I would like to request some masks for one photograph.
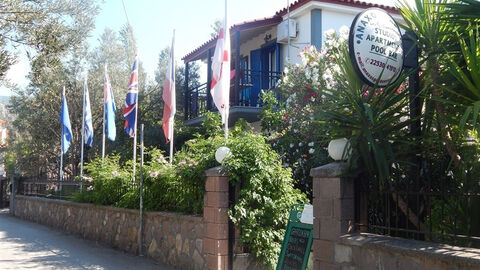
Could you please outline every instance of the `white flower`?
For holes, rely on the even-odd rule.
[[[293,148],[294,146],[294,144],[292,143],[290,143],[290,148]]]
[[[90,177],[82,176],[84,180],[88,182],[92,182],[94,180]]]
[[[348,39],[349,31],[349,27],[348,27],[344,25],[340,27],[339,31],[340,35],[340,39],[342,40],[346,40]]]
[[[163,163],[161,164],[167,163],[166,159],[162,156],[161,156],[155,160],[159,163]]]
[[[311,70],[308,68],[306,68],[305,71],[305,75],[308,80],[312,79],[311,78]]]
[[[312,148],[310,148],[308,152],[310,153],[308,154],[312,154],[316,151]]]
[[[333,38],[334,34],[335,34],[335,30],[333,29],[329,29],[325,31],[324,34],[324,35],[326,39],[329,39]]]
[[[307,66],[309,61],[309,60],[305,53],[302,52],[301,54],[301,58],[302,64],[303,66]]]
[[[301,142],[297,145],[300,147],[304,146],[303,145],[303,143]]]
[[[314,142],[310,142],[309,144],[308,142],[308,146],[312,147],[313,145],[314,147]]]
[[[159,172],[157,171],[153,172],[151,172],[150,175],[151,178],[156,178],[159,174]]]

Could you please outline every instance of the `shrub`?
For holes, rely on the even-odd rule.
[[[75,195],[73,201],[86,202],[101,205],[116,205],[119,200],[123,197],[130,187],[132,176],[130,172],[120,165],[120,155],[115,155],[106,156],[103,163],[101,158],[96,158],[87,164],[85,166],[85,175],[83,179],[85,190]]]
[[[229,140],[228,145],[231,150],[231,155],[226,158],[223,165],[228,172],[230,179],[240,190],[238,199],[233,208],[228,211],[230,217],[241,232],[241,241],[250,252],[266,265],[273,269],[280,253],[281,245],[287,223],[289,211],[293,204],[307,201],[306,196],[293,187],[293,182],[291,176],[291,170],[283,167],[280,157],[270,146],[261,135],[246,132]]]

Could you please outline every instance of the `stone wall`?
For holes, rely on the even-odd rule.
[[[219,166],[206,171],[203,217],[182,215],[162,212],[148,212],[144,214],[143,240],[144,239],[143,253],[161,262],[184,269],[201,269],[224,270],[233,268],[237,270],[262,270],[267,269],[252,256],[244,253],[236,254],[233,247],[238,240],[230,220],[227,213],[229,205],[229,179]],[[52,227],[88,239],[94,240],[131,253],[138,254],[139,244],[139,215],[138,210],[134,210],[70,202],[58,200],[17,195],[15,201],[15,216]]]
[[[138,230],[139,226],[139,215],[138,210],[134,210],[78,203],[41,198],[21,196],[16,195],[15,204],[15,216],[51,227],[92,240],[97,241],[127,252],[137,254],[139,242]],[[207,269],[206,261],[203,249],[203,240],[205,233],[205,223],[202,217],[182,215],[160,212],[149,212],[144,214],[144,253],[148,256],[167,264],[185,269]]]
[[[310,170],[313,178],[314,236],[313,244],[314,264],[314,270],[325,269],[337,270],[378,269],[398,270],[405,269],[411,270],[430,269],[480,269],[480,249],[475,249],[458,247],[371,234],[361,234],[354,231],[355,208],[354,191],[354,180],[348,176],[346,163],[336,162]]]
[[[410,270],[433,269],[445,270],[450,269],[480,269],[480,249],[465,248],[433,243],[363,233],[359,234],[345,235],[341,237],[339,242],[335,244],[334,253],[334,260],[339,269],[390,269],[395,270],[406,269]]]

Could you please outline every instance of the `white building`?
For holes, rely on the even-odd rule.
[[[320,49],[324,40],[324,32],[330,29],[339,30],[341,26],[350,26],[355,16],[365,9],[374,7],[383,9],[389,13],[396,19],[401,19],[395,7],[375,4],[352,0],[298,0],[290,5],[289,11],[285,8],[277,12],[271,17],[244,22],[233,25],[230,29],[231,39],[231,69],[235,71],[235,76],[232,80],[230,99],[231,106],[229,119],[230,124],[234,123],[239,117],[251,122],[256,121],[260,108],[259,91],[275,88],[290,54],[290,63],[294,64],[300,62],[299,52],[307,46],[313,45]],[[207,64],[207,81],[199,86],[187,90],[185,96],[185,125],[198,125],[202,120],[203,113],[208,110],[216,110],[209,94],[211,81],[211,58],[215,49],[216,38],[213,38],[193,50],[182,58],[186,66],[186,81],[188,86],[188,66],[190,62],[201,61]],[[290,31],[287,25],[290,17]],[[290,34],[290,46],[288,46],[288,38]]]

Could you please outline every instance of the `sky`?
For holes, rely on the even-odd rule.
[[[151,80],[157,64],[159,54],[162,49],[171,45],[173,28],[176,32],[175,43],[175,51],[177,64],[181,63],[181,58],[205,42],[209,40],[213,22],[218,19],[223,19],[225,10],[224,0],[123,0],[129,21],[133,28],[134,34],[137,40],[139,58]],[[287,6],[287,0],[228,0],[228,20],[230,25],[249,20],[272,16],[277,11]],[[106,0],[100,5],[101,9],[95,20],[95,28],[89,38],[89,44],[94,48],[98,43],[98,39],[106,27],[118,31],[128,22],[121,0]],[[7,74],[7,78],[23,87],[29,84],[25,77],[29,71],[28,59],[19,52],[20,56],[19,62],[11,68]],[[367,0],[373,2],[394,5],[394,0]],[[11,95],[10,90],[0,86],[0,95]],[[290,0],[291,4],[295,0]]]

